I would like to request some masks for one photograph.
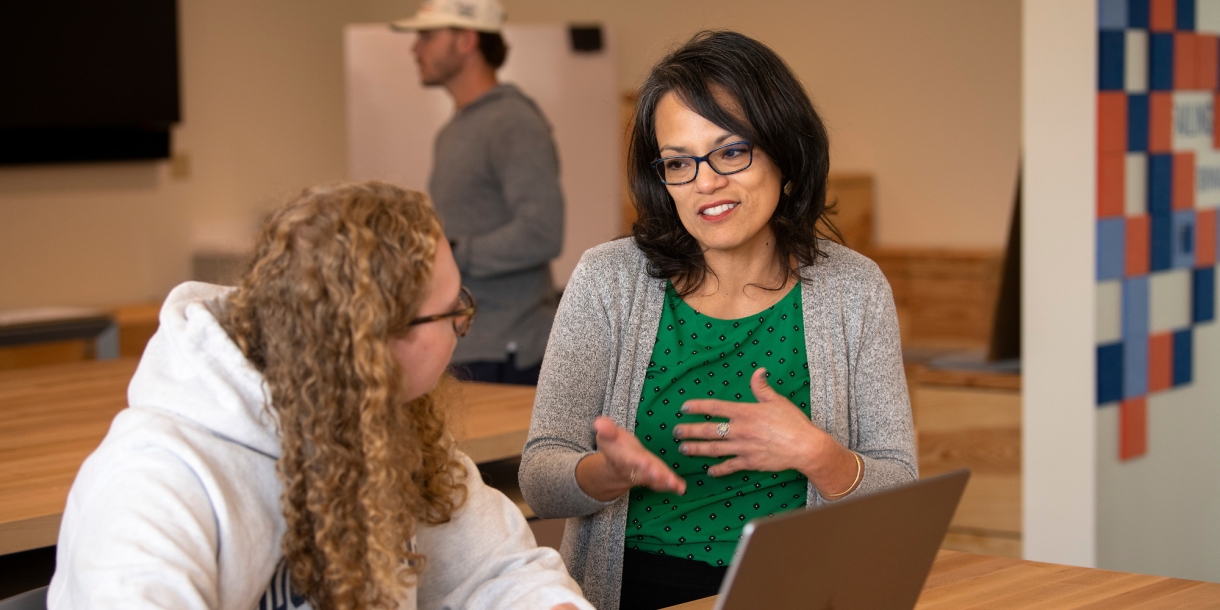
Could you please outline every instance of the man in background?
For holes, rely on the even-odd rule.
[[[463,379],[535,385],[557,301],[549,264],[562,248],[564,206],[558,178],[558,159],[549,124],[535,103],[510,84],[499,84],[495,71],[505,62],[508,50],[500,33],[505,18],[503,9],[496,0],[425,0],[414,17],[391,23],[396,30],[418,32],[413,50],[423,85],[443,87],[454,100],[456,112],[436,138],[429,190],[443,223],[463,278],[479,304],[479,321],[458,345],[453,358],[456,374]]]

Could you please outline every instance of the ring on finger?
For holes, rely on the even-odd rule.
[[[716,433],[718,437],[722,439],[726,438],[729,433],[729,422],[722,422],[717,425],[716,429]]]
[[[637,480],[637,472],[636,468],[632,468],[631,472],[629,477],[631,486],[635,487]]]

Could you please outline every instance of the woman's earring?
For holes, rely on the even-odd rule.
[[[783,194],[790,196],[792,192],[793,188],[793,184],[790,179],[783,187]]]

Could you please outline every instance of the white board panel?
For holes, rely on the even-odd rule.
[[[578,53],[570,50],[568,28],[562,25],[509,25],[502,34],[510,48],[507,62],[499,72],[500,81],[513,83],[538,103],[552,126],[560,159],[562,187],[566,206],[564,247],[560,257],[551,264],[556,283],[562,289],[584,250],[615,237],[620,225],[620,132],[613,30],[603,27],[603,50],[596,53]],[[454,104],[442,88],[422,88],[411,50],[416,35],[392,32],[386,24],[351,24],[344,31],[347,109],[348,177],[354,180],[379,179],[426,192],[435,135],[452,114]]]

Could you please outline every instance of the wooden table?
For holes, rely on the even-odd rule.
[[[101,443],[114,416],[127,405],[126,389],[139,361],[127,358],[115,360],[83,362],[0,372],[0,555],[54,545],[68,492],[82,461]],[[461,449],[478,463],[519,455],[526,438],[535,392],[533,387],[472,383],[461,383],[454,398],[453,428]]]
[[[1220,584],[1077,567],[943,550],[938,555],[916,606],[916,610],[948,610],[972,608],[1003,608],[1007,610],[1059,609],[1081,609],[1114,610],[1137,607],[1142,610],[1194,608],[1220,608]],[[714,606],[715,596],[672,607],[667,610],[711,610]]]

